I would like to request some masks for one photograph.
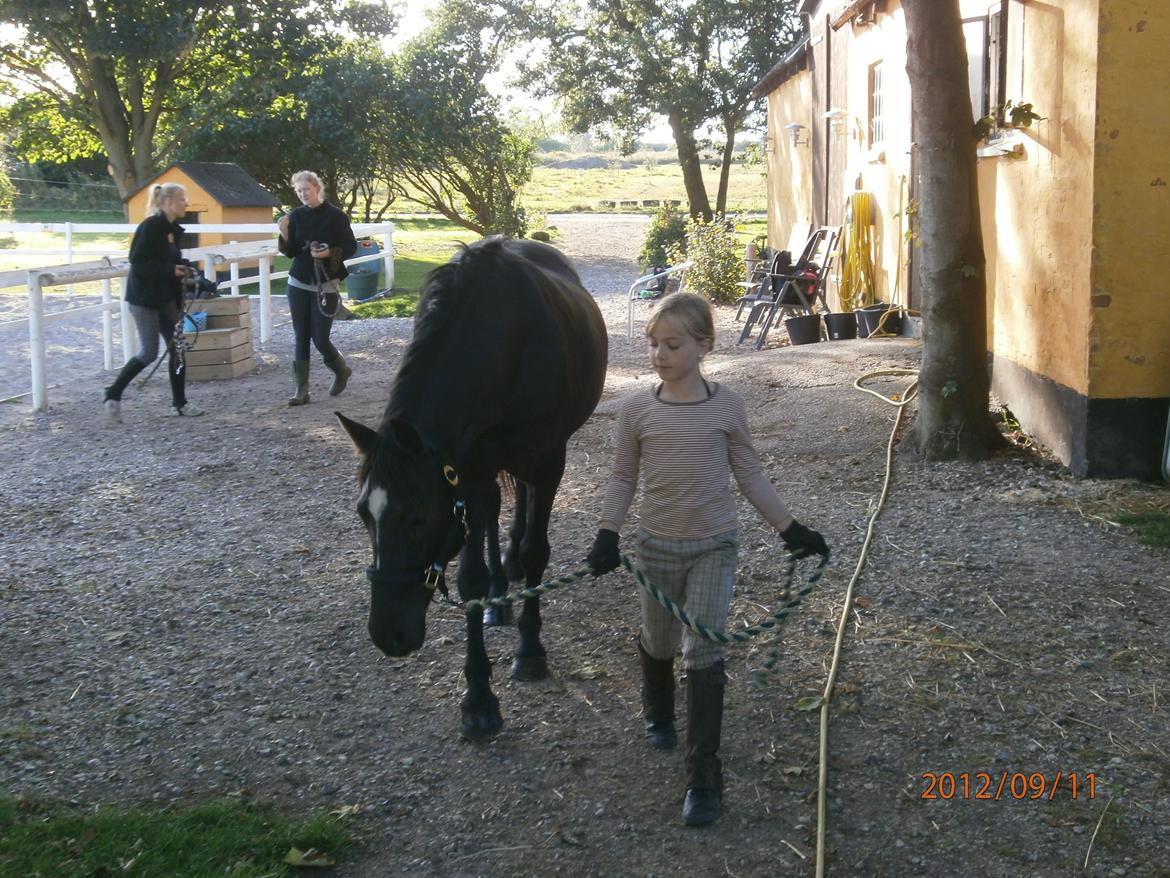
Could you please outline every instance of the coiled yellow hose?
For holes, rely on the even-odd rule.
[[[855,192],[850,197],[850,218],[841,237],[839,251],[843,258],[838,290],[843,311],[850,311],[875,303],[874,262],[875,240],[872,221],[873,197],[869,192]]]

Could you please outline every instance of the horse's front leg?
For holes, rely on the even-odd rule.
[[[491,738],[502,728],[503,722],[498,699],[490,688],[491,667],[484,639],[483,610],[476,608],[467,612],[467,648],[464,669],[467,686],[461,705],[461,734],[464,738],[476,740]],[[486,524],[484,516],[474,515],[469,522],[470,533],[461,553],[457,584],[462,600],[481,599],[488,594],[489,574],[483,559]]]
[[[472,740],[489,739],[498,733],[503,725],[498,699],[490,688],[491,666],[487,656],[483,631],[483,611],[477,608],[469,611],[467,617],[467,650],[464,668],[464,674],[467,681],[467,688],[461,703],[461,737]]]
[[[550,557],[550,546],[547,534],[554,499],[564,468],[564,451],[552,464],[543,479],[532,484],[525,533],[520,549],[520,559],[524,569],[527,588],[533,588],[541,583]],[[542,625],[539,597],[525,599],[522,611],[517,623],[520,640],[511,668],[511,675],[514,679],[528,681],[540,680],[548,677],[547,654],[539,638]]]
[[[490,577],[489,597],[494,598],[507,594],[508,583],[501,557],[499,532],[500,494],[498,483],[493,497],[485,509],[487,519],[487,560]],[[484,611],[484,627],[505,626],[510,625],[513,619],[512,608],[510,604],[488,606]]]

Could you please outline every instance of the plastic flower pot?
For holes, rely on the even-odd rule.
[[[785,320],[785,326],[792,345],[800,345],[818,342],[821,340],[821,316],[816,314],[792,317]]]

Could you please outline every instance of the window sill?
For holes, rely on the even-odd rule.
[[[977,148],[977,158],[990,158],[1008,156],[1022,156],[1024,152],[1024,136],[1016,129],[996,129]]]
[[[886,160],[885,151],[883,146],[870,147],[866,155],[866,161],[871,164],[885,164]]]

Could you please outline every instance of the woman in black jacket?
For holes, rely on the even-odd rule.
[[[294,362],[295,394],[287,401],[290,406],[304,405],[310,401],[309,392],[310,339],[334,376],[329,392],[332,397],[344,391],[352,370],[330,339],[333,316],[340,304],[339,282],[349,274],[343,262],[357,252],[357,244],[348,217],[340,208],[323,200],[323,187],[318,175],[303,169],[292,176],[290,182],[302,205],[279,219],[279,251],[292,259],[287,284],[287,292],[295,339]]]
[[[179,244],[185,229],[176,221],[187,212],[187,196],[183,185],[175,183],[163,183],[152,188],[149,201],[155,212],[140,223],[133,236],[129,255],[130,269],[126,285],[125,298],[136,327],[140,345],[139,352],[125,363],[113,384],[104,390],[104,404],[109,420],[121,423],[120,403],[123,392],[132,380],[156,358],[161,337],[166,346],[172,399],[170,415],[197,416],[203,412],[188,404],[185,393],[185,372],[173,341],[182,310],[182,281],[190,272],[190,262],[182,256]]]

